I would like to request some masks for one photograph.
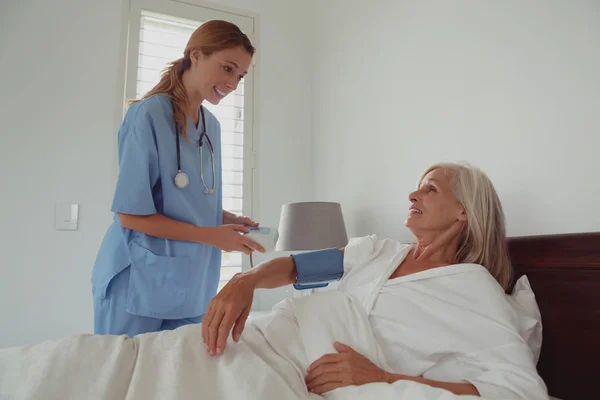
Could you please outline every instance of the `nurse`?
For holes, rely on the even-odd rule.
[[[208,304],[216,293],[220,275],[221,251],[265,252],[261,246],[243,234],[258,224],[249,218],[232,214],[222,209],[222,184],[220,123],[202,104],[205,100],[215,105],[235,89],[248,70],[255,50],[247,36],[235,25],[224,21],[210,21],[201,25],[191,36],[184,51],[183,57],[172,62],[164,72],[159,83],[139,100],[132,101],[118,133],[119,174],[112,206],[115,217],[100,247],[92,273],[92,288],[94,303],[94,333],[99,334],[125,334],[131,336],[147,332],[174,329],[182,325],[201,322]]]

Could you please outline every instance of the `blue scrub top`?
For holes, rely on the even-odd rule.
[[[154,95],[130,106],[118,132],[119,175],[112,206],[115,217],[102,242],[92,273],[93,294],[97,298],[105,298],[110,279],[126,268],[131,267],[126,311],[135,315],[165,319],[187,318],[203,315],[211,299],[215,296],[220,276],[221,251],[215,247],[197,243],[162,239],[124,228],[120,223],[116,212],[138,215],[162,214],[173,219],[204,227],[214,227],[222,224],[222,175],[220,123],[204,106],[207,133],[214,148],[216,175],[215,191],[211,194],[205,194],[200,175],[199,137],[202,131],[202,117],[196,128],[189,117],[187,132],[191,143],[180,137],[182,171],[189,176],[189,185],[183,190],[173,184],[177,169],[175,127],[171,100],[164,95]],[[212,188],[212,165],[205,138],[203,148],[204,177],[207,187]]]

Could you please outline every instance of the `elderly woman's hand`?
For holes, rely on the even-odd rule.
[[[341,387],[352,385],[359,385],[377,382],[388,382],[390,374],[376,366],[368,359],[354,350],[350,347],[337,342],[333,345],[339,353],[335,354],[326,354],[311,364],[308,370],[308,374],[305,379],[309,391],[321,395],[334,389]]]
[[[202,322],[202,334],[206,349],[212,355],[219,355],[224,351],[228,337],[231,331],[233,340],[237,342],[241,335],[250,312],[254,292],[256,285],[252,275],[244,274],[236,274],[214,298],[210,302]]]

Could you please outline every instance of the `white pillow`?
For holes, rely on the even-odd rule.
[[[519,332],[523,338],[528,344],[533,354],[535,363],[537,364],[540,354],[542,343],[542,325],[541,314],[535,298],[535,295],[531,288],[528,278],[524,274],[516,283],[512,293],[508,297],[509,301],[517,313],[519,320]]]

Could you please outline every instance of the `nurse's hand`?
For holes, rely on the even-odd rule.
[[[250,232],[246,226],[242,225],[230,224],[232,225],[223,225],[212,228],[208,239],[207,237],[206,243],[214,246],[224,251],[228,252],[237,251],[242,252],[248,255],[255,250],[264,253],[265,251],[264,247],[259,244],[255,241],[251,239],[246,235],[240,234]]]
[[[227,340],[230,333],[233,327],[232,337],[235,342],[239,340],[250,312],[256,283],[252,276],[241,273],[235,275],[212,300],[209,304],[205,315],[202,322],[202,335],[206,350],[213,356],[222,354],[225,349]]]
[[[233,219],[231,223],[234,224],[239,224],[251,227],[258,227],[259,223],[253,220],[249,217],[243,216],[238,216]]]
[[[243,225],[249,227],[255,227],[260,226],[258,222],[254,221],[249,217],[237,215],[224,210],[223,215],[223,224],[234,224]]]

